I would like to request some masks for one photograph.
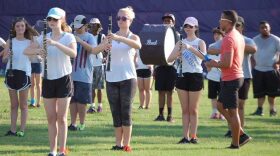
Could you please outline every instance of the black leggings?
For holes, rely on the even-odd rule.
[[[132,124],[131,114],[133,98],[134,98],[136,91],[136,79],[128,79],[130,80],[126,80],[118,82],[106,82],[106,90],[108,99],[110,106],[111,112],[112,114],[114,127],[129,126],[133,125]]]

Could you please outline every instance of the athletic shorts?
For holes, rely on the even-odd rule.
[[[71,103],[75,103],[74,102],[82,104],[88,104],[92,103],[92,84],[88,83],[81,82],[75,81],[73,82],[74,88],[74,94],[71,99]]]
[[[218,101],[222,103],[225,110],[226,109],[234,109],[238,108],[238,99],[239,101],[238,92],[239,89],[243,84],[244,79],[242,78],[239,79],[237,79],[230,81],[222,81],[221,84],[221,91],[219,95]]]
[[[160,91],[172,91],[174,89],[177,75],[176,73],[176,69],[172,66],[160,66],[155,69],[155,90]]]
[[[203,74],[201,73],[183,73],[183,77],[177,77],[176,84],[176,88],[187,91],[198,91],[202,90],[203,86]]]
[[[45,98],[60,98],[71,97],[73,94],[73,82],[70,75],[67,75],[58,79],[51,80],[45,79],[43,79],[42,84],[42,96]]]
[[[278,70],[267,71],[265,72],[259,71],[254,69],[252,73],[253,75],[253,88],[254,98],[260,98],[265,97],[265,95],[272,97],[280,96],[280,75]]]
[[[150,69],[138,69],[136,70],[137,74],[137,77],[142,78],[150,78],[152,75],[152,73]]]
[[[13,69],[12,70],[8,69],[5,76],[5,81],[4,81],[7,88],[13,90],[21,91],[26,89],[30,87],[31,83],[30,76],[27,76],[25,71]],[[12,76],[10,76],[10,75],[10,70],[12,74]]]
[[[93,76],[92,89],[104,89],[104,76],[103,67],[101,66],[95,66],[97,67],[92,67],[94,68],[93,71]]]
[[[215,81],[211,80],[208,80],[208,98],[211,99],[215,99],[217,98],[219,94],[221,89],[221,85],[220,82]]]
[[[244,82],[240,89],[239,89],[238,93],[239,99],[244,100],[248,99],[248,95],[250,86],[250,81],[251,79],[250,78],[246,78],[245,80],[244,78]]]
[[[42,68],[41,63],[31,63],[31,67],[32,69],[31,73],[34,74],[32,73],[39,74],[42,72]]]

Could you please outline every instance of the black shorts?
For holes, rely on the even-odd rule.
[[[74,88],[74,94],[72,98],[71,99],[71,103],[75,103],[76,102],[82,104],[91,104],[92,102],[92,85],[91,83],[87,83],[75,81],[73,82]]]
[[[41,63],[31,63],[31,69],[32,69],[31,73],[40,74],[42,71]]]
[[[42,96],[45,98],[62,98],[69,97],[73,96],[73,83],[70,75],[67,75],[63,77],[58,79],[52,80],[43,79],[42,84]]]
[[[8,69],[10,70],[7,70],[5,77],[5,81],[4,81],[6,85],[7,88],[13,90],[21,91],[27,89],[29,86],[30,88],[31,83],[30,76],[27,76],[25,71],[13,69],[12,70]],[[12,71],[13,76],[9,76],[9,72]]]
[[[203,86],[203,74],[201,73],[183,73],[183,77],[178,77],[176,81],[176,88],[187,91],[198,91],[202,90]]]
[[[220,92],[221,88],[221,84],[222,83],[218,82],[212,80],[208,80],[208,98],[211,99],[216,99],[218,96]]]
[[[221,91],[219,95],[218,101],[222,103],[225,110],[226,109],[234,109],[238,108],[238,99],[239,101],[238,92],[239,89],[243,84],[244,79],[243,78],[239,78],[231,81],[222,81],[221,84]]]
[[[153,75],[152,74],[150,69],[138,69],[136,70],[137,74],[137,77],[142,78],[149,78]]]
[[[276,70],[264,72],[253,69],[253,73],[252,71],[253,77],[253,88],[254,98],[260,98],[265,97],[265,95],[272,97],[280,96],[280,86],[279,88],[280,82],[279,83],[280,79],[279,72],[280,71]]]
[[[176,73],[176,69],[172,66],[160,66],[156,68],[154,72],[155,72],[155,90],[160,91],[172,91],[174,89],[177,75]]]
[[[250,81],[251,79],[250,78],[246,78],[245,80],[244,78],[244,82],[240,89],[239,89],[238,93],[239,99],[244,100],[248,99],[248,95],[250,86]]]

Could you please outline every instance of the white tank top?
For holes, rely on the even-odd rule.
[[[24,50],[29,46],[31,41],[27,39],[23,40],[18,40],[15,38],[13,38],[12,41],[12,49],[13,53],[12,62],[12,68],[15,69],[23,71],[27,72],[26,73],[26,75],[31,76],[31,63],[28,56],[23,54]],[[9,60],[6,66],[6,72],[8,68],[9,69],[10,64],[10,60]]]
[[[202,61],[201,59],[192,52],[188,50],[184,50],[182,54],[183,59],[182,60],[182,72],[184,73],[188,72],[189,73],[202,73],[203,71],[203,69],[201,65]],[[190,45],[196,49],[199,49],[199,43],[201,39],[197,38],[196,39],[192,41],[188,41],[185,39],[182,40],[183,43],[186,43]],[[204,56],[205,54],[206,56],[206,52],[202,52]]]
[[[112,42],[111,57],[111,63],[110,68],[111,66],[111,71],[106,71],[106,81],[111,82],[117,82],[134,78],[136,79],[137,78],[136,73],[134,62],[135,49],[122,42],[118,42],[113,40]],[[128,36],[128,38],[130,38],[132,34],[131,32]]]
[[[137,50],[137,58],[136,62],[137,64],[137,68],[135,69],[149,69],[147,65],[143,64],[142,60],[141,59],[139,50],[137,48],[136,52]]]

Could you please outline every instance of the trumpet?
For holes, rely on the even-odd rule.
[[[46,36],[47,32],[47,21],[45,18],[43,21],[44,26],[43,33],[43,48],[45,52],[44,59],[44,77],[43,75],[44,79],[47,79],[47,53],[48,55],[47,50]]]
[[[13,23],[12,26],[10,30],[9,39],[10,40],[9,45],[9,49],[10,53],[9,60],[10,61],[9,64],[8,76],[11,77],[13,77],[14,76],[13,71],[13,54],[12,45],[13,31]]]
[[[109,49],[108,54],[108,59],[106,69],[106,71],[111,71],[111,52]],[[108,34],[111,34],[112,32],[112,16],[109,16],[108,32]],[[111,41],[109,41],[109,44],[111,44]]]

